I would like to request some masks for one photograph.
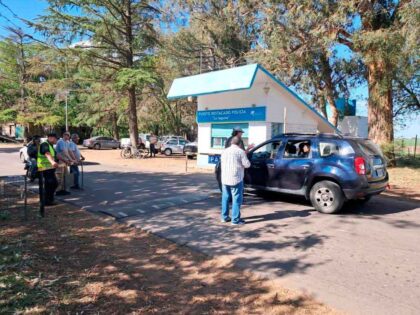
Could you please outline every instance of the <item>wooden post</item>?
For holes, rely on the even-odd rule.
[[[43,172],[41,171],[39,171],[39,189],[40,205],[39,212],[41,217],[44,217],[45,215],[45,196]]]
[[[27,177],[25,173],[24,178],[24,219],[27,220],[28,218],[27,200]]]
[[[187,173],[188,167],[188,153],[185,153],[185,173]]]
[[[414,153],[414,159],[416,157],[417,143],[417,133],[415,138]]]

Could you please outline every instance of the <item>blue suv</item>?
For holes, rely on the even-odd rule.
[[[341,209],[345,201],[353,199],[368,201],[370,197],[385,190],[388,184],[388,176],[385,159],[379,147],[370,140],[366,139],[328,134],[283,134],[270,139],[254,148],[247,154],[252,166],[245,171],[245,185],[256,189],[303,196],[310,200],[315,209],[322,213],[336,213]],[[220,188],[221,184],[220,164],[216,168],[216,176]]]

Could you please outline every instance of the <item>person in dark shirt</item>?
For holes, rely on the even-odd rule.
[[[35,159],[37,158],[38,148],[40,144],[41,138],[40,136],[36,135],[34,136],[33,137],[31,142],[27,147],[27,153],[30,159]]]
[[[310,147],[308,143],[301,143],[300,142],[299,147],[298,157],[305,158],[307,158],[309,155],[310,151]]]
[[[48,138],[46,142],[42,143],[39,148],[39,151],[37,155],[37,159],[38,169],[45,182],[45,205],[47,206],[54,205],[54,196],[58,183],[55,174],[55,170],[58,166],[56,159],[56,154],[55,150],[53,146],[57,141],[57,135],[53,133],[48,134]]]
[[[253,148],[254,146],[253,144],[249,145],[247,149],[245,149],[244,141],[243,141],[242,137],[244,133],[244,131],[239,127],[235,127],[232,132],[232,136],[228,138],[225,144],[225,148],[229,148],[231,145],[232,140],[235,136],[236,137],[239,139],[239,143],[238,146],[243,150],[247,152]]]
[[[27,147],[28,160],[26,162],[25,160],[26,168],[24,169],[28,169],[30,174],[30,179],[32,183],[36,178],[37,176],[37,157],[39,145],[40,145],[41,137],[37,135],[34,135],[30,143]]]
[[[235,136],[236,137],[239,139],[239,143],[238,145],[241,149],[245,150],[244,142],[243,141],[242,136],[244,132],[240,127],[235,127],[232,132],[232,133],[231,137],[229,137],[225,144],[225,148],[229,148],[231,145],[232,140]]]

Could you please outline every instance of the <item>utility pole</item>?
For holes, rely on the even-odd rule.
[[[68,95],[67,82],[68,84],[67,75],[67,57],[66,55],[65,70],[65,80],[66,84],[65,97],[65,131],[67,132],[69,131],[68,126]]]

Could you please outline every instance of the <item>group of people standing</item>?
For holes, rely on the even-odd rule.
[[[46,142],[40,143],[40,136],[34,136],[32,145],[28,149],[28,155],[32,158],[36,158],[36,162],[38,173],[40,177],[40,182],[45,182],[45,196],[44,200],[46,206],[54,205],[54,196],[67,195],[71,193],[66,189],[66,179],[69,175],[69,171],[73,176],[73,185],[69,188],[76,190],[80,190],[79,175],[80,174],[79,167],[84,158],[81,154],[77,145],[80,137],[76,134],[70,135],[70,132],[64,132],[60,140],[55,133],[48,134]]]

